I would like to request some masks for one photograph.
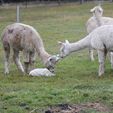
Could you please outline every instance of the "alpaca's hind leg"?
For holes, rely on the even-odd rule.
[[[89,50],[90,60],[93,61],[95,60],[94,57],[93,49],[89,48]]]
[[[27,73],[29,73],[29,71],[32,71],[30,70],[34,68],[35,57],[36,59],[35,54],[35,50],[32,51],[24,51],[24,55],[25,57],[24,61],[25,71]]]
[[[106,56],[106,54],[108,54],[103,51],[98,51],[98,57],[99,65],[99,69],[98,73],[100,77],[103,73],[104,75],[105,67],[105,62],[104,64]]]
[[[4,66],[5,72],[3,73],[8,74],[9,72],[9,61],[10,51],[10,47],[6,47],[8,48],[4,48]]]
[[[16,65],[19,70],[23,73],[25,73],[22,65],[19,58],[19,51],[15,51],[14,49],[14,53],[13,58]]]
[[[113,52],[110,52],[110,59],[112,70],[113,68]]]
[[[34,68],[34,65],[36,57],[35,50],[31,52],[30,53],[29,58],[30,66],[30,70]]]

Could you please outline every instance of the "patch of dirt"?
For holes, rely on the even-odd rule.
[[[78,113],[83,112],[86,113],[83,111],[88,110],[90,110],[88,109],[93,110],[94,110],[98,112],[107,113],[111,112],[111,109],[107,107],[107,106],[103,104],[98,102],[93,102],[95,103],[92,103],[78,104],[71,105],[67,104],[62,104],[55,106],[51,107],[46,111],[44,112],[47,113]]]
[[[0,19],[4,19],[5,18],[0,16]]]

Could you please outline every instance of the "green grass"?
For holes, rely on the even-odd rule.
[[[11,64],[11,72],[7,77],[3,73],[4,69],[3,68],[3,51],[0,43],[0,63],[1,61],[0,68],[0,113],[28,113],[36,108],[43,109],[41,108],[46,108],[51,105],[55,105],[61,103],[66,103],[75,104],[89,102],[94,102],[98,101],[103,103],[109,106],[113,106],[113,71],[110,66],[109,60],[107,58],[106,65],[106,71],[104,75],[100,79],[97,75],[98,67],[98,61],[92,62],[89,61],[88,50],[86,49],[76,53],[74,53],[67,57],[56,65],[56,76],[52,77],[32,77],[20,75],[22,74],[17,71],[15,64]],[[87,20],[91,15],[89,12],[90,9],[96,5],[92,3],[87,3],[82,5],[76,4],[66,4],[59,6],[44,6],[38,7],[40,6],[25,8],[21,8],[21,22],[34,26],[40,34],[43,40],[46,49],[49,53],[54,54],[58,53],[59,49],[57,42],[58,40],[63,41],[67,39],[71,42],[76,41],[86,36],[85,24]],[[0,34],[4,27],[9,24],[15,22],[15,7],[7,8],[0,8]],[[104,15],[113,17],[113,4],[106,3],[103,5],[104,11]],[[44,67],[41,61],[37,58],[36,67]],[[90,113],[96,113],[92,109]],[[11,61],[12,63],[12,58]]]

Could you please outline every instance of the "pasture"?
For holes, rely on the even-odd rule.
[[[43,112],[42,109],[46,110],[49,106],[53,106],[59,104],[80,104],[90,102],[97,102],[102,103],[112,109],[113,103],[113,71],[110,65],[109,59],[107,56],[106,63],[106,69],[105,73],[102,77],[98,77],[98,63],[97,59],[96,52],[95,53],[96,60],[94,62],[90,62],[89,58],[88,49],[87,49],[74,53],[57,63],[55,71],[56,71],[56,76],[52,77],[31,77],[27,75],[23,76],[17,69],[13,62],[10,66],[10,75],[4,75],[3,55],[2,45],[0,42],[0,63],[1,61],[0,68],[0,113],[29,113],[35,109],[39,109],[35,112],[39,113]],[[96,5],[90,2],[91,3],[86,3],[82,5],[76,3],[70,4],[63,4],[60,6],[39,6],[24,8],[26,7],[21,7],[21,15],[20,19],[22,23],[28,24],[34,26],[42,37],[45,47],[48,52],[52,54],[57,54],[59,51],[59,47],[56,41],[63,41],[67,39],[71,42],[76,41],[86,36],[85,24],[88,19],[91,15],[89,12],[90,9]],[[1,6],[0,11],[0,35],[2,32],[3,28],[7,25],[15,22],[16,17],[15,12],[16,12],[15,7],[10,7],[6,8]],[[104,15],[107,16],[113,17],[113,3],[106,3],[102,6],[104,10]],[[37,60],[35,64],[36,67],[43,67],[42,63],[37,56]],[[93,109],[88,109],[83,112],[90,113],[98,113],[100,112]],[[13,61],[11,57],[11,63]],[[110,112],[113,113],[113,111]]]

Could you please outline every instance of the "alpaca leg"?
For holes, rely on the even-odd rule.
[[[19,51],[14,51],[14,53],[13,58],[16,65],[19,70],[23,73],[25,73],[22,65],[19,58]]]
[[[5,47],[4,54],[4,64],[5,68],[4,66],[5,72],[3,73],[8,74],[9,72],[9,61],[10,51],[10,47],[6,48]]]
[[[23,51],[24,57],[24,62],[25,72],[28,73],[30,72],[28,71],[32,71],[30,70],[34,68],[35,57],[36,59],[35,53],[35,49],[31,50],[33,51],[25,50]]]
[[[99,69],[98,73],[100,77],[102,74],[104,74],[105,67],[105,63],[104,65],[106,55],[104,51],[98,51],[98,57],[99,65]]]
[[[90,60],[92,61],[96,60],[94,58],[93,52],[93,49],[89,48],[89,50]]]
[[[23,51],[24,57],[24,68],[26,73],[28,73],[29,67],[29,63],[30,65],[29,60],[29,52],[27,51]]]
[[[111,66],[113,70],[113,52],[110,52],[110,56]]]
[[[30,69],[33,69],[34,67],[34,65],[36,57],[35,51],[31,51],[33,52],[30,52],[29,58],[30,56],[29,60],[30,64]]]
[[[26,73],[29,73],[29,62],[24,62],[24,68]]]

